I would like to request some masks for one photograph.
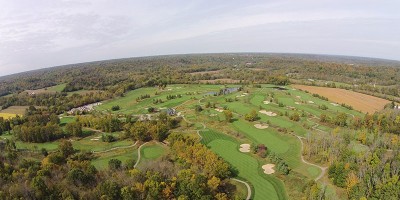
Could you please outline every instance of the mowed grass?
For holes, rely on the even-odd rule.
[[[66,83],[62,84],[61,84],[45,88],[43,88],[35,90],[27,90],[25,91],[29,93],[32,92],[36,94],[52,93],[61,92],[62,92],[66,86]]]
[[[61,117],[60,120],[60,125],[62,126],[72,122],[76,121],[76,118],[72,116],[63,116],[65,117]]]
[[[386,104],[390,103],[390,101],[380,98],[351,91],[343,89],[336,88],[318,87],[314,86],[296,85],[291,86],[298,89],[306,90],[314,94],[318,94],[328,98],[331,101],[339,103],[344,103],[348,105],[351,105],[354,109],[359,110],[365,113],[373,113],[382,110]]]
[[[239,144],[229,141],[220,139],[216,139],[209,143],[208,147],[228,162],[238,170],[238,176],[248,180],[254,189],[252,195],[255,200],[259,199],[264,200],[286,199],[286,195],[284,189],[284,187],[281,182],[272,176],[263,175],[261,171],[261,167],[256,159],[251,156],[244,153],[239,152],[238,149]]]
[[[238,177],[243,178],[251,184],[253,193],[252,196],[253,199],[286,199],[286,194],[282,182],[273,176],[264,174],[262,171],[261,166],[257,159],[251,156],[250,153],[243,153],[238,151],[240,143],[234,138],[224,134],[211,130],[201,131],[202,143],[208,146],[212,151],[216,153],[229,163],[239,172]]]
[[[50,87],[47,88],[47,91],[56,92],[62,92],[65,88],[67,84],[63,83],[65,84],[61,84]]]
[[[112,113],[133,114],[142,114],[147,113],[147,108],[151,107],[160,108],[158,109],[176,107],[192,99],[199,99],[203,97],[207,92],[216,92],[220,89],[225,87],[221,85],[170,85],[164,90],[160,90],[154,87],[148,88],[142,88],[128,92],[124,97],[117,98],[112,100],[106,101],[101,105],[96,107],[97,110],[104,111],[111,111],[112,106],[119,105],[121,109]],[[167,95],[178,95],[178,94],[183,96],[181,98],[177,98],[169,100],[167,100]],[[150,97],[139,101],[135,100],[140,96],[146,94],[150,95]],[[153,104],[153,100],[160,99],[164,101],[163,103]],[[238,87],[236,86],[226,86],[229,87]],[[156,92],[158,93],[156,96]]]
[[[141,148],[141,153],[143,161],[144,160],[153,160],[158,158],[162,156],[163,155],[165,155],[168,151],[167,147],[160,145],[162,144],[155,143],[151,143],[153,144],[147,144]]]
[[[132,159],[137,160],[137,146],[134,147],[125,149],[120,149],[113,151],[108,152],[99,154],[94,154],[98,157],[90,162],[96,167],[96,168],[101,170],[103,169],[107,169],[109,160],[113,159],[117,159],[122,161],[122,165],[123,164],[129,159]]]

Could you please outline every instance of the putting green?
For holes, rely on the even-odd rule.
[[[141,152],[143,156],[144,159],[155,159],[160,157],[165,154],[166,150],[165,148],[158,144],[147,146],[146,144],[145,146],[141,148]]]

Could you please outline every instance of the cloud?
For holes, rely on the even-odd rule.
[[[400,13],[396,10],[400,5],[398,1],[390,0],[383,2],[375,0],[332,1],[324,0],[300,0],[244,1],[240,0],[224,1],[185,1],[181,0],[161,1],[151,0],[147,1],[109,0],[92,1],[88,0],[18,0],[12,1],[0,0],[0,61],[0,75],[39,68],[78,62],[155,54],[183,53],[198,52],[241,51],[300,52],[356,55],[400,59],[393,51],[399,49],[400,21]],[[367,49],[366,46],[377,47]]]

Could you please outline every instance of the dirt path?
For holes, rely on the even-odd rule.
[[[206,130],[206,125],[205,124],[201,122],[200,124],[204,127],[203,128],[202,130],[196,130],[196,132],[198,135],[200,139],[199,141],[203,140],[202,139],[202,135],[201,137],[200,131],[204,130],[205,128]],[[194,124],[195,123],[191,122],[188,120],[183,116],[182,115],[183,120],[188,123],[190,124]]]
[[[323,167],[309,162],[304,159],[302,152],[303,152],[304,144],[302,140],[302,139],[306,139],[304,137],[298,136],[296,134],[296,137],[300,140],[301,144],[301,159],[303,163],[314,166],[320,169],[321,169],[321,174],[316,178],[313,180],[317,181],[324,176],[324,175],[326,171],[327,167]]]
[[[119,147],[115,147],[107,150],[99,151],[92,151],[92,153],[103,153],[115,150],[120,149],[130,148],[136,146],[138,142],[137,140],[133,145]]]
[[[143,146],[149,142],[146,142],[142,144],[138,149],[138,158],[134,166],[135,169],[139,163],[141,158],[141,154],[140,151]]]
[[[312,123],[314,123],[314,124],[311,128],[315,130],[320,132],[325,133],[327,134],[328,132],[322,130],[317,128],[319,125],[319,124],[313,121],[311,121],[308,117],[307,120],[308,121]],[[314,116],[314,118],[319,119],[318,117]]]
[[[250,200],[251,198],[252,193],[251,188],[249,184],[241,180],[235,178],[231,178],[231,180],[233,180],[239,182],[243,184],[247,187],[247,195],[246,200]]]

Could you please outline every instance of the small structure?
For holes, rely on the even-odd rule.
[[[172,108],[167,108],[166,112],[169,116],[173,116],[176,115],[176,109]]]
[[[97,106],[101,105],[102,103],[100,102],[96,102],[98,103],[94,103],[86,105],[80,107],[74,108],[67,112],[69,114],[80,113],[84,112],[88,112],[94,110],[94,107]]]

